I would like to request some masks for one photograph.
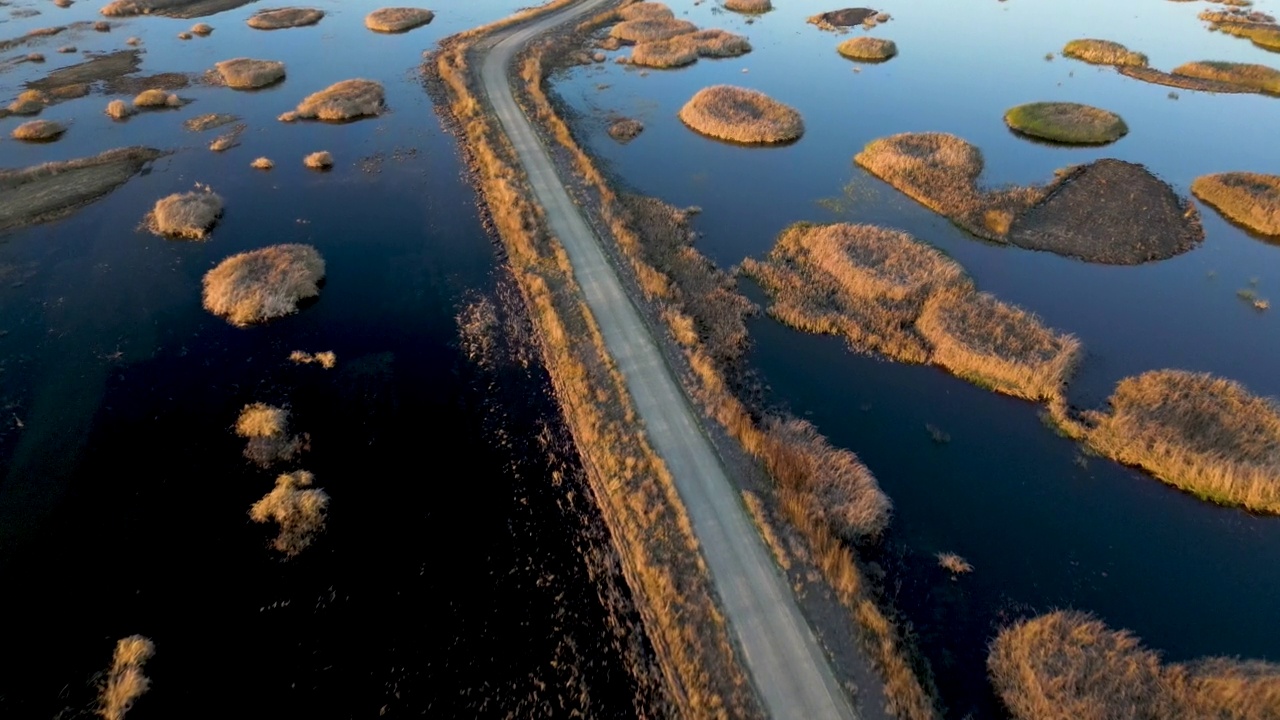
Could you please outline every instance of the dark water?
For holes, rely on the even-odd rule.
[[[179,150],[110,196],[65,220],[0,237],[0,615],[7,629],[0,669],[0,717],[80,717],[92,710],[95,674],[107,666],[116,639],[137,632],[154,639],[158,653],[146,668],[155,685],[128,717],[377,717],[633,716],[651,704],[627,670],[648,653],[607,551],[607,539],[570,454],[542,368],[520,362],[526,350],[503,330],[490,363],[471,363],[460,350],[455,316],[466,303],[501,293],[495,251],[482,226],[452,138],[444,132],[417,75],[421,52],[444,36],[507,14],[520,4],[505,0],[439,6],[434,24],[403,36],[374,36],[361,23],[372,2],[319,3],[330,13],[317,27],[261,34],[242,24],[254,5],[207,19],[215,34],[183,43],[174,36],[194,22],[141,17],[107,34],[56,37],[42,48],[49,62],[0,73],[5,103],[24,81],[83,58],[52,52],[70,42],[85,50],[119,49],[129,35],[144,38],[143,72],[200,71],[241,54],[287,61],[286,82],[256,94],[198,86],[178,92],[195,101],[180,111],[144,114],[118,125],[101,113],[108,99],[98,94],[47,109],[42,116],[72,123],[63,141],[38,147],[0,141],[0,167],[15,167],[138,143]],[[271,488],[275,474],[247,464],[231,428],[242,405],[259,401],[290,406],[294,431],[310,433],[311,450],[298,462],[332,498],[327,532],[298,558],[285,563],[267,546],[274,529],[250,523],[246,509]],[[235,252],[280,242],[310,242],[325,256],[328,274],[319,300],[293,316],[251,329],[234,328],[200,308],[200,277],[220,259]],[[208,182],[226,200],[226,214],[207,243],[169,242],[135,229],[155,198]],[[390,113],[349,125],[281,124],[274,118],[309,93],[351,76],[383,81]],[[219,155],[204,149],[219,131],[191,134],[180,121],[204,112],[233,112],[249,125],[239,147]],[[65,11],[41,2],[42,16],[0,23],[0,37],[95,15],[99,3],[82,2]],[[291,365],[285,358],[294,350],[336,350],[337,369]],[[338,167],[325,175],[304,170],[300,157],[321,148],[335,153]],[[260,154],[277,161],[269,174],[247,167]]]
[[[756,51],[739,59],[700,62],[684,70],[641,72],[611,63],[574,70],[556,84],[561,95],[585,117],[587,143],[636,189],[680,205],[701,206],[699,247],[724,267],[769,251],[779,230],[797,220],[873,222],[906,229],[956,257],[986,290],[1040,313],[1051,325],[1078,334],[1089,353],[1070,390],[1073,404],[1098,407],[1120,378],[1163,366],[1208,371],[1239,380],[1260,394],[1280,395],[1280,325],[1275,311],[1258,312],[1235,296],[1238,289],[1254,288],[1261,297],[1280,297],[1280,247],[1254,239],[1203,207],[1205,245],[1179,258],[1139,267],[1106,267],[978,242],[855,167],[851,157],[871,139],[902,131],[955,132],[984,150],[988,183],[1047,181],[1055,168],[1109,156],[1145,164],[1183,193],[1199,174],[1229,170],[1278,171],[1280,100],[1252,95],[1214,96],[1148,85],[1075,61],[1043,58],[1077,36],[1113,39],[1150,55],[1152,66],[1167,69],[1192,59],[1226,59],[1280,65],[1273,54],[1203,28],[1195,16],[1205,6],[1152,1],[1122,8],[1103,2],[973,3],[915,0],[876,5],[894,18],[871,33],[897,42],[900,56],[882,65],[858,65],[835,54],[841,37],[805,24],[805,17],[839,6],[807,0],[787,4],[750,24],[710,3],[673,2],[679,16],[748,35]],[[1172,661],[1224,654],[1280,661],[1280,626],[1273,619],[1280,592],[1280,521],[1204,504],[1137,472],[1082,453],[1038,422],[1036,406],[981,390],[938,370],[854,356],[838,339],[799,334],[765,317],[752,323],[753,364],[770,386],[773,400],[812,420],[835,444],[853,449],[870,466],[895,503],[895,518],[881,562],[889,567],[888,587],[933,667],[950,717],[1004,715],[985,682],[985,645],[999,627],[1015,618],[1066,606],[1094,612],[1113,626],[1129,628]],[[684,127],[674,114],[695,91],[719,82],[759,89],[801,110],[807,135],[787,148],[752,149],[709,141]],[[1128,137],[1106,148],[1072,149],[1033,144],[1009,134],[1001,119],[1006,107],[1035,100],[1077,100],[1118,111],[1132,128]],[[627,147],[615,144],[602,131],[610,113],[639,117],[645,132]],[[932,557],[939,551],[959,552],[977,568],[972,574],[952,581]],[[949,444],[934,444],[926,424],[950,434]],[[1280,10],[1264,0],[1255,9]]]

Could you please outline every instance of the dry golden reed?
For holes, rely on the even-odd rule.
[[[785,142],[798,139],[804,133],[804,124],[799,112],[759,91],[728,85],[716,85],[698,91],[679,111],[679,118],[691,128],[705,135],[720,139],[743,143],[764,144]]]

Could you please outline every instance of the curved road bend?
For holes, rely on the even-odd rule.
[[[550,229],[565,247],[577,280],[644,423],[649,440],[667,465],[689,515],[723,608],[757,692],[769,716],[776,719],[858,718],[812,631],[802,615],[789,587],[744,509],[740,497],[653,337],[630,301],[590,227],[568,195],[547,152],[514,99],[507,72],[516,53],[533,37],[600,7],[607,0],[587,0],[490,39],[480,72],[485,91],[527,174],[537,202],[544,208]]]

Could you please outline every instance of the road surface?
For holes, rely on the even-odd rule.
[[[670,471],[701,547],[723,610],[761,702],[770,717],[812,720],[858,717],[797,604],[788,583],[762,541],[722,463],[652,335],[622,286],[591,228],[569,196],[543,144],[513,97],[508,71],[516,53],[534,37],[600,8],[608,0],[587,0],[504,32],[489,40],[480,75],[492,107],[511,142],[553,234],[562,242],[588,305],[630,393],[649,440]]]

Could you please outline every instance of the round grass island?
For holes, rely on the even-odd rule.
[[[1117,140],[1128,132],[1127,125],[1120,116],[1107,110],[1083,104],[1064,102],[1035,102],[1017,106],[1007,111],[1004,117],[1006,124],[1016,132],[1039,139],[1068,144],[1108,144]]]
[[[804,125],[800,112],[758,91],[727,85],[716,85],[699,91],[679,110],[678,117],[693,130],[714,138],[748,144],[765,144],[784,143],[798,139],[804,133]]]
[[[840,55],[850,59],[871,62],[881,62],[886,61],[897,55],[897,47],[893,41],[878,38],[863,36],[859,36],[844,41],[836,48]]]

